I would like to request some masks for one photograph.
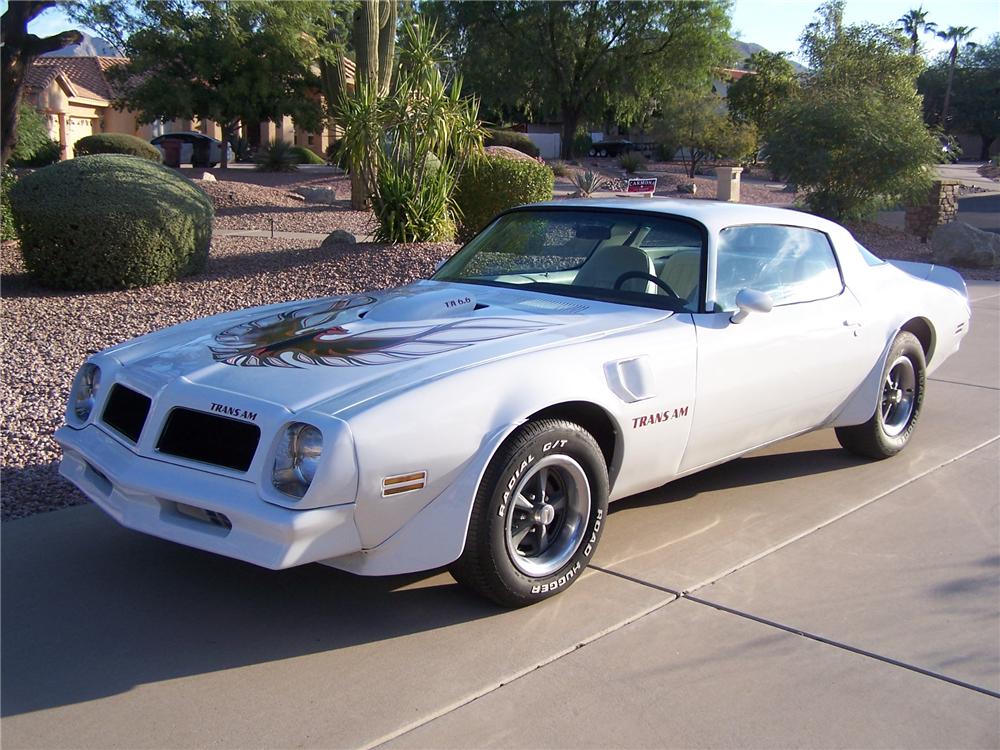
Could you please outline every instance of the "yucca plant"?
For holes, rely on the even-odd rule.
[[[591,197],[591,195],[601,189],[605,182],[605,178],[599,174],[589,170],[584,173],[576,173],[573,177],[573,183],[577,188],[582,197]]]
[[[373,85],[362,83],[352,97],[342,96],[337,118],[344,131],[341,143],[350,163],[360,169],[378,225],[374,238],[381,242],[439,241],[453,238],[458,211],[453,197],[457,180],[471,154],[481,152],[485,131],[478,120],[478,100],[461,96],[461,79],[446,85],[440,71],[440,43],[433,29],[418,21],[404,26],[403,41],[398,54],[399,64],[389,96],[381,97]]]
[[[283,140],[279,139],[272,141],[255,155],[256,169],[260,171],[275,172],[288,172],[297,170],[299,158],[291,144]]]

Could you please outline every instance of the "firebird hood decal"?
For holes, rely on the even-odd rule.
[[[209,347],[216,361],[235,366],[300,368],[304,365],[342,367],[386,364],[450,351],[486,341],[541,330],[551,326],[537,321],[506,317],[464,319],[426,324],[367,326],[355,317],[354,322],[361,330],[352,334],[352,324],[334,325],[343,311],[376,302],[372,297],[353,297],[309,305],[240,324],[215,335],[216,346]]]

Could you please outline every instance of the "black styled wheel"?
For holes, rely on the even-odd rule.
[[[599,157],[605,157],[609,154],[608,153],[606,149],[600,149],[598,153]]]
[[[450,568],[452,575],[460,582],[503,606],[518,607],[540,601],[564,589],[582,574],[599,541],[607,511],[608,479],[603,454],[592,436],[576,424],[561,420],[543,420],[522,426],[500,448],[486,470],[475,499],[463,554]]]
[[[640,271],[629,271],[620,275],[613,284],[614,290],[620,290],[627,280],[638,278],[645,279],[653,283],[665,292],[669,296],[674,299],[680,300],[680,298],[665,281],[652,274]]]
[[[596,149],[590,147],[589,152],[589,156],[593,157],[597,155],[597,153]]]
[[[884,367],[879,402],[873,415],[868,421],[861,425],[836,428],[836,435],[842,447],[856,454],[875,459],[889,458],[902,450],[909,441],[916,426],[922,406],[926,380],[926,368],[924,352],[918,339],[912,333],[900,332],[894,341]]]

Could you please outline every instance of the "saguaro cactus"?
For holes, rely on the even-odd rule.
[[[398,8],[398,0],[362,0],[355,11],[352,24],[351,39],[356,59],[353,93],[348,83],[345,58],[343,54],[337,54],[335,60],[321,60],[321,73],[327,106],[334,115],[342,96],[350,96],[364,87],[373,86],[381,98],[388,94],[395,65],[396,32]],[[352,207],[358,210],[364,209],[370,200],[369,187],[373,182],[373,175],[365,173],[375,169],[373,164],[356,163],[350,154],[348,158],[352,189]]]

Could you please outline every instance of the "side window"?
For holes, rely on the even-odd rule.
[[[770,294],[776,306],[816,300],[835,296],[843,290],[843,284],[832,248],[826,235],[819,231],[798,227],[771,225],[750,225],[726,228],[720,233],[717,258],[716,299],[717,309],[727,311],[736,310],[735,300],[737,293],[745,287]]]

